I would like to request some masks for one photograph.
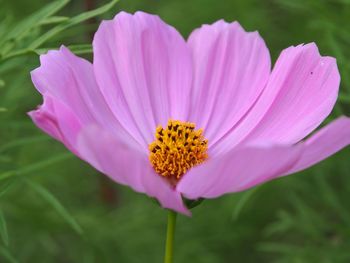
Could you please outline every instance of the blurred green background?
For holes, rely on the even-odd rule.
[[[228,21],[238,20],[247,31],[258,30],[266,41],[274,61],[282,49],[299,43],[316,42],[322,54],[336,56],[342,77],[341,90],[338,102],[328,121],[343,114],[350,116],[350,0],[242,0],[238,1],[194,0],[189,1],[141,0],[104,1],[100,0],[63,0],[59,1],[37,0],[0,0],[0,262],[99,262],[162,262],[165,236],[166,212],[145,196],[113,183],[71,154],[60,144],[38,130],[25,113],[42,102],[30,80],[29,71],[38,66],[38,54],[65,44],[76,53],[91,59],[91,37],[101,19],[110,19],[121,10],[131,11],[142,10],[160,15],[167,22],[173,25],[186,37],[195,28],[204,23],[211,23],[222,18]],[[175,262],[288,262],[303,263],[350,262],[350,149],[346,149],[312,168],[297,175],[274,181],[242,193],[227,195],[215,200],[207,200],[193,210],[193,218],[179,216],[175,244]]]

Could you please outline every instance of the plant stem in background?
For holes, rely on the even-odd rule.
[[[110,205],[114,205],[117,204],[118,199],[118,195],[117,190],[113,187],[114,183],[108,179],[103,176],[99,176],[100,199],[106,204]],[[86,11],[94,10],[95,9],[97,5],[96,0],[85,0],[84,3]],[[95,25],[97,24],[97,20],[95,16],[92,18],[87,20],[86,22],[88,26]],[[94,40],[93,39],[94,34],[94,30],[90,30],[92,29],[90,27],[88,33],[87,31],[87,36],[90,41]]]
[[[176,225],[176,221],[177,213],[169,209],[168,214],[167,230],[166,239],[165,252],[164,263],[173,263],[173,248],[175,229]]]

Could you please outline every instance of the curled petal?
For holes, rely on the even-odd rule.
[[[56,101],[59,101],[74,114],[82,125],[87,125],[94,124],[103,127],[111,132],[116,134],[121,132],[126,133],[125,129],[123,129],[109,108],[96,82],[92,66],[90,62],[74,55],[66,47],[62,46],[59,50],[50,51],[46,54],[40,56],[41,66],[31,72],[32,81],[39,92],[45,96],[50,97]],[[59,110],[56,114],[60,115]]]
[[[81,129],[81,122],[76,116],[68,107],[58,100],[53,98],[48,95],[44,95],[44,103],[35,110],[28,113],[31,118],[36,125],[45,132],[57,140],[61,141],[66,147],[74,153],[77,154],[75,147],[77,137]]]

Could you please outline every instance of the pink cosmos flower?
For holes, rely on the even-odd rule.
[[[270,180],[294,173],[309,167],[333,154],[350,143],[350,119],[342,116],[306,139],[331,111],[337,99],[340,78],[335,59],[321,56],[315,44],[293,46],[283,50],[271,72],[269,52],[263,40],[257,32],[246,33],[237,22],[227,23],[221,20],[211,25],[204,25],[192,33],[186,42],[173,27],[166,24],[157,16],[139,12],[133,15],[121,12],[112,21],[103,21],[94,37],[93,46],[93,64],[76,56],[64,47],[40,56],[41,66],[32,72],[33,83],[43,97],[43,105],[29,114],[37,126],[62,143],[72,152],[115,181],[158,199],[162,206],[186,214],[190,214],[182,199],[213,198],[227,193],[241,191]]]

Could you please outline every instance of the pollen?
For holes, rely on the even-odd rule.
[[[207,151],[208,147],[208,140],[204,138],[202,129],[195,130],[195,123],[183,122],[175,120],[169,120],[166,128],[159,126],[156,128],[155,141],[149,144],[149,148],[150,152],[149,159],[155,171],[160,175],[169,179],[171,183],[175,183],[191,168],[204,162],[208,157]]]

